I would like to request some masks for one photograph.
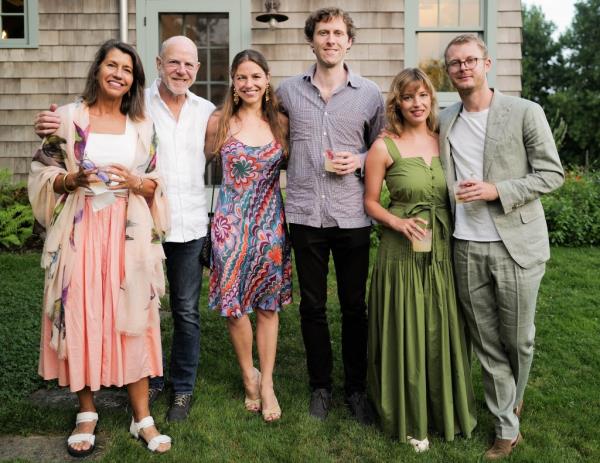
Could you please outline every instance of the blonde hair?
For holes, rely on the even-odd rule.
[[[437,114],[438,110],[436,93],[433,84],[425,72],[417,68],[408,68],[398,73],[392,82],[387,99],[386,104],[387,131],[400,136],[404,129],[404,118],[400,108],[402,95],[406,93],[407,88],[416,84],[423,85],[429,94],[431,101],[431,105],[430,112],[426,120],[427,127],[432,132],[436,132],[438,127],[438,119]]]

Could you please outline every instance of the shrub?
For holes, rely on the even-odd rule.
[[[542,197],[544,207],[549,230],[550,242],[555,245],[569,246],[573,247],[577,246],[596,245],[600,244],[600,172],[585,172],[580,169],[566,171],[565,183],[561,188],[550,194]]]
[[[37,247],[41,244],[38,239],[32,235],[34,220],[32,211],[28,199],[26,185],[22,182],[15,184],[11,183],[12,175],[7,169],[0,169],[0,250],[17,250],[27,247]]]

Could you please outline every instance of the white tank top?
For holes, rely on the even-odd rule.
[[[88,158],[100,169],[111,164],[119,164],[128,169],[132,169],[134,165],[137,141],[137,135],[133,127],[127,117],[125,132],[122,134],[90,133],[86,145],[86,153]],[[114,190],[115,193],[124,192],[127,190]]]

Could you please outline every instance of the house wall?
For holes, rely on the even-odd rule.
[[[39,0],[39,47],[32,49],[0,49],[0,168],[7,168],[13,172],[15,181],[26,179],[32,153],[39,145],[39,138],[34,134],[32,126],[35,114],[53,103],[60,105],[72,102],[83,89],[87,71],[99,44],[108,39],[119,37],[119,6],[117,0]],[[135,3],[129,0],[129,41],[135,43]]]
[[[33,118],[38,111],[45,109],[52,103],[63,104],[73,101],[83,88],[88,67],[99,44],[108,39],[119,37],[119,21],[118,0],[39,0],[39,47],[35,49],[0,49],[0,168],[8,168],[13,172],[15,180],[25,180],[31,155],[40,143],[32,128]],[[393,78],[404,66],[404,8],[405,0],[330,0],[327,4],[342,7],[351,14],[357,28],[357,37],[348,55],[347,61],[354,71],[374,81],[386,92]],[[275,86],[283,78],[303,72],[315,59],[303,36],[304,20],[309,13],[325,4],[322,0],[283,0],[281,10],[291,18],[272,31],[262,23],[252,20],[252,47],[261,51],[269,61]],[[519,0],[497,0],[497,69],[496,86],[505,93],[519,95],[521,88],[521,5]],[[135,44],[135,0],[129,0],[129,41]],[[264,10],[264,0],[250,0],[253,19]]]

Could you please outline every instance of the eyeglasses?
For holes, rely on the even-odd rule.
[[[456,72],[462,68],[463,64],[467,70],[473,69],[477,66],[479,61],[483,61],[487,58],[477,57],[469,57],[464,60],[452,60],[448,62],[446,66],[447,70],[451,72]]]

